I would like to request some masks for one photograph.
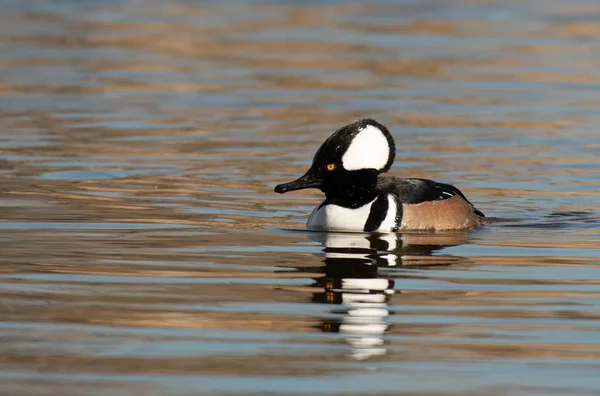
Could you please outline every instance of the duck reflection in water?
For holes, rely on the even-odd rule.
[[[324,291],[313,293],[312,302],[338,305],[341,307],[333,311],[338,318],[324,320],[320,327],[325,332],[341,332],[352,348],[352,357],[358,360],[362,360],[385,354],[387,350],[384,344],[384,334],[391,327],[387,318],[391,314],[389,307],[391,296],[395,294],[394,283],[386,274],[393,271],[389,267],[416,268],[454,264],[461,261],[457,256],[433,256],[433,253],[445,247],[466,243],[463,235],[374,234],[348,233],[315,233],[310,236],[324,245],[323,254],[324,268],[319,271],[324,272],[324,276],[316,279],[316,285]]]

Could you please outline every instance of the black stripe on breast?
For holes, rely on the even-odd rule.
[[[400,227],[402,221],[403,213],[403,207],[401,203],[400,203],[395,199],[394,198],[394,202],[396,206],[396,211],[395,224],[393,230],[392,228],[392,232],[397,232]]]
[[[378,197],[372,205],[370,211],[369,216],[365,224],[364,229],[365,232],[370,232],[375,230],[379,228],[383,221],[384,221],[388,211],[388,202],[387,195],[383,195]]]

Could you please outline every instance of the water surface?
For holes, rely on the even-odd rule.
[[[4,394],[62,394],[246,394],[595,395],[600,393],[600,282],[599,129],[600,47],[598,43],[600,7],[595,1],[509,1],[496,4],[482,1],[276,2],[234,1],[118,1],[5,2],[0,20],[0,220],[0,380]],[[487,226],[470,234],[404,235],[327,234],[304,231],[304,221],[321,197],[315,190],[277,196],[272,187],[303,174],[319,144],[335,129],[360,117],[373,117],[390,127],[399,148],[392,175],[431,178],[457,185],[491,220]]]

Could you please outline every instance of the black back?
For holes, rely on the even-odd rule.
[[[389,193],[394,195],[399,203],[412,204],[416,204],[429,201],[436,201],[448,199],[458,195],[472,206],[476,215],[481,217],[485,217],[483,213],[474,208],[472,204],[464,195],[461,191],[452,185],[441,183],[426,179],[415,178],[379,177],[377,187],[378,192]]]

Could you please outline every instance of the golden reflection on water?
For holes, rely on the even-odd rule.
[[[589,374],[599,359],[598,183],[597,124],[598,46],[593,18],[600,10],[595,2],[452,2],[414,3],[234,4],[124,1],[12,4],[0,18],[2,43],[0,90],[0,253],[1,381],[8,394],[144,393],[279,394],[298,388],[298,393],[513,394],[597,394],[598,386]],[[273,185],[304,172],[320,142],[339,126],[368,115],[391,127],[399,150],[392,174],[439,179],[456,185],[492,219],[487,227],[471,234],[377,236],[318,234],[303,231],[305,218],[321,196],[311,191],[283,197],[272,194]]]

